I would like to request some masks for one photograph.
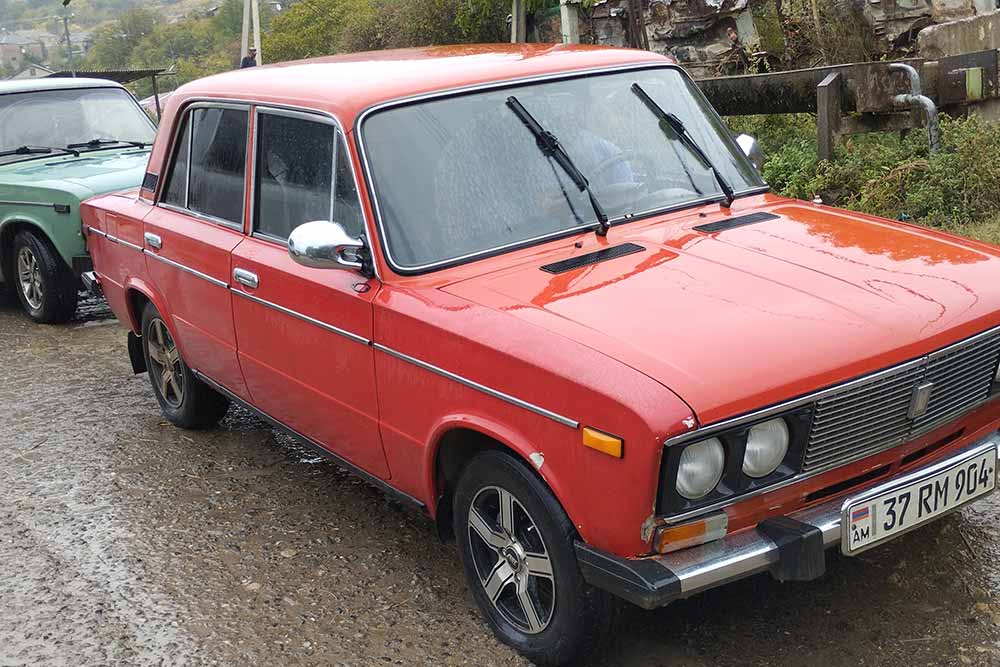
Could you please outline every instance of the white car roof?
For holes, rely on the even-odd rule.
[[[114,88],[123,88],[120,84],[107,79],[85,78],[59,78],[44,78],[0,81],[0,95],[4,94],[54,90],[109,87]]]

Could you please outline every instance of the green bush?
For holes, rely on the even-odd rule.
[[[731,124],[736,131],[755,134],[765,151],[764,177],[776,192],[801,199],[810,199],[818,195],[828,203],[889,218],[908,218],[920,223],[952,229],[968,225],[982,225],[984,220],[1000,220],[1000,124],[986,122],[976,116],[965,118],[941,117],[942,151],[933,155],[929,153],[926,130],[915,130],[903,136],[887,133],[861,135],[843,139],[832,162],[819,161],[817,157],[815,120],[809,115],[733,118]]]

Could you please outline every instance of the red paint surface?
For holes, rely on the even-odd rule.
[[[478,431],[499,440],[525,459],[540,452],[545,461],[539,471],[589,544],[628,557],[649,551],[640,529],[653,512],[663,440],[691,427],[738,415],[911,359],[1000,323],[1000,252],[997,248],[894,222],[765,195],[738,200],[731,211],[709,205],[616,226],[603,240],[590,232],[417,277],[395,276],[382,257],[366,192],[361,192],[380,280],[366,281],[354,272],[309,270],[293,264],[281,247],[229,229],[115,195],[86,203],[83,222],[141,243],[141,229],[161,234],[168,257],[231,284],[232,267],[252,269],[262,281],[253,294],[624,439],[626,455],[620,461],[582,446],[580,431],[261,305],[93,236],[88,240],[110,304],[122,321],[137,326],[125,295],[130,288],[143,292],[166,314],[186,359],[221,384],[436,511],[441,482],[435,478],[438,443],[453,428]],[[617,49],[526,45],[441,47],[328,58],[227,73],[189,84],[170,97],[148,170],[161,174],[173,123],[183,105],[197,98],[231,98],[327,111],[345,126],[356,172],[361,173],[352,128],[358,113],[379,101],[489,81],[640,62],[665,62],[655,54]],[[729,508],[731,531],[807,505],[811,493],[887,464],[895,475],[902,457],[964,427],[963,436],[914,465],[924,464],[996,428],[1000,413],[996,401],[913,443]],[[639,243],[646,251],[559,275],[541,272],[538,266],[627,241]],[[693,227],[754,211],[774,212],[779,219],[707,235]]]

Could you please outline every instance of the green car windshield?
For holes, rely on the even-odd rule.
[[[612,225],[637,216],[724,198],[720,183],[709,165],[640,98],[633,86],[637,84],[697,144],[737,196],[767,188],[757,172],[740,151],[726,126],[691,80],[675,67],[608,72],[487,89],[390,106],[372,113],[361,125],[362,142],[376,199],[381,227],[392,264],[402,271],[420,271],[598,226],[594,205],[553,156],[540,149],[539,141],[511,106],[511,96],[547,131],[553,133],[584,178]]]
[[[0,95],[0,152],[13,151],[24,146],[60,149],[72,144],[83,144],[94,142],[89,146],[77,146],[72,150],[83,151],[115,147],[114,141],[152,143],[155,133],[155,126],[127,92],[121,89],[108,87],[33,91]],[[44,153],[0,156],[0,164],[47,156]]]

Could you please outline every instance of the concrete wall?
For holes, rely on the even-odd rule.
[[[924,58],[934,59],[940,57],[1000,48],[1000,10],[994,12],[939,25],[927,27],[919,32],[917,42],[919,55]]]

